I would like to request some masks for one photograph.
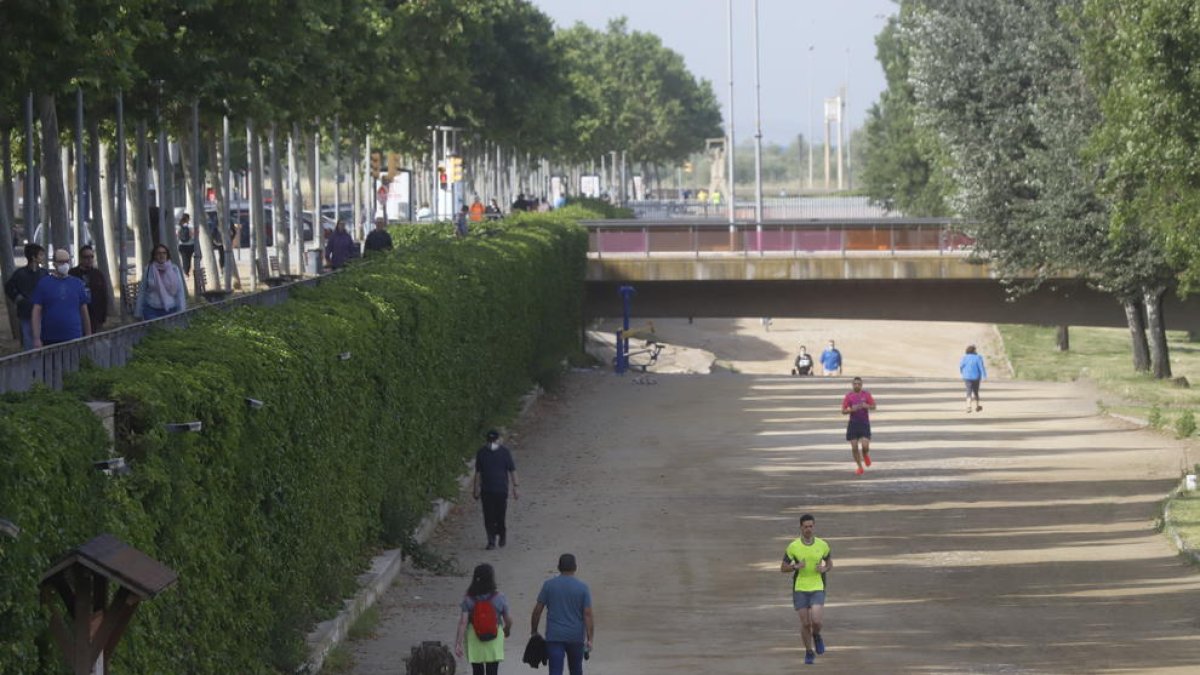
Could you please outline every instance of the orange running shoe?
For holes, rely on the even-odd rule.
[[[863,457],[865,466],[870,467],[872,464],[870,457],[868,454],[864,454]]]
[[[863,475],[864,471],[863,467],[859,466],[856,469],[855,474],[858,475]]]

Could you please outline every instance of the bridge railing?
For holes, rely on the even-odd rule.
[[[960,230],[961,224],[939,219],[908,219],[902,222],[863,219],[858,221],[819,223],[764,223],[760,229],[752,224],[729,225],[709,222],[591,221],[585,223],[589,232],[589,253],[592,257],[619,256],[688,255],[697,256],[714,255],[859,255],[948,254],[970,252],[975,241]]]
[[[26,391],[39,383],[54,389],[61,389],[65,376],[78,370],[85,361],[100,367],[114,367],[123,365],[131,359],[134,347],[154,328],[184,328],[202,312],[218,311],[244,305],[269,306],[281,303],[289,297],[293,289],[320,283],[322,276],[286,284],[259,292],[238,296],[216,303],[197,305],[183,312],[148,321],[141,321],[71,341],[0,358],[0,393]]]
[[[763,220],[788,220],[842,218],[904,218],[902,214],[891,212],[873,203],[866,197],[812,196],[796,197],[766,197],[763,201]],[[632,210],[637,218],[651,220],[699,218],[726,219],[729,205],[725,202],[713,204],[711,200],[685,199],[630,200],[623,205]],[[735,219],[741,221],[755,219],[755,205],[753,201],[740,199],[736,203]]]

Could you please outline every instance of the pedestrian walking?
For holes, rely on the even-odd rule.
[[[792,375],[812,376],[813,362],[812,356],[807,351],[806,346],[801,345],[799,353],[795,359]]]
[[[329,235],[325,249],[326,262],[330,269],[337,270],[343,268],[354,255],[355,244],[350,234],[347,230],[345,221],[340,219],[336,221],[334,232]]]
[[[108,297],[109,283],[103,274],[95,265],[96,254],[92,246],[85,245],[79,248],[79,264],[69,270],[69,274],[83,281],[87,289],[89,298],[88,307],[92,333],[101,331],[108,315]]]
[[[519,486],[515,463],[510,450],[500,442],[500,435],[495,429],[486,433],[487,443],[478,450],[476,455],[472,489],[473,497],[481,502],[487,542],[486,549],[491,550],[506,546],[506,514],[509,483],[511,482],[513,500],[519,499]]]
[[[820,359],[823,369],[824,376],[842,375],[842,356],[839,350],[836,348],[834,340],[830,339],[826,348],[821,354]]]
[[[583,660],[589,656],[593,645],[594,625],[590,588],[576,577],[577,561],[573,554],[565,553],[560,556],[558,564],[559,575],[545,581],[539,593],[531,616],[531,634],[538,635],[542,611],[547,611],[546,632],[545,637],[548,660],[549,675],[562,675],[565,661],[571,675],[583,675]]]
[[[137,319],[149,320],[186,310],[186,287],[181,270],[169,258],[169,251],[165,245],[159,244],[152,249],[152,260],[143,273],[139,288],[134,314]]]
[[[364,248],[365,248],[365,256],[369,256],[373,253],[380,253],[393,250],[393,240],[386,228],[386,221],[382,216],[376,218],[374,222],[374,229],[366,236]]]
[[[505,640],[511,633],[512,621],[508,602],[504,594],[498,591],[493,567],[488,564],[481,564],[475,567],[471,582],[461,603],[461,612],[455,644],[455,654],[460,657],[466,656],[472,668],[473,675],[497,675],[499,667],[505,656]]]
[[[45,248],[35,243],[29,243],[24,246],[25,266],[14,271],[4,285],[5,293],[16,305],[20,328],[22,349],[29,350],[34,348],[32,321],[32,313],[33,307],[32,296],[38,284],[48,273],[42,266],[45,261]]]
[[[852,381],[852,391],[846,394],[843,399],[841,413],[849,416],[846,434],[846,439],[851,445],[852,455],[857,467],[855,473],[861,476],[864,472],[864,466],[871,467],[870,448],[871,432],[869,412],[876,410],[876,403],[870,392],[863,389],[863,380],[859,377],[855,377]]]
[[[192,264],[196,249],[189,214],[185,213],[180,216],[178,228],[178,240],[179,244],[178,248],[182,270],[185,276],[190,276]]]
[[[973,407],[976,412],[982,411],[979,394],[981,381],[988,378],[983,357],[977,353],[975,344],[971,344],[966,347],[966,351],[960,362],[960,373],[966,389],[966,412],[971,413]]]
[[[810,514],[803,514],[800,519],[800,538],[794,540],[787,546],[781,566],[781,572],[792,574],[792,601],[800,622],[801,635],[805,650],[805,664],[814,665],[816,655],[823,654],[826,648],[821,632],[823,624],[823,607],[825,603],[825,585],[826,575],[833,567],[830,546],[826,541],[815,536],[815,518]]]
[[[88,308],[88,294],[84,281],[69,275],[71,254],[65,249],[57,249],[54,253],[52,272],[40,279],[31,297],[32,307],[31,321],[33,333],[33,348],[39,348],[80,338],[92,334]]]

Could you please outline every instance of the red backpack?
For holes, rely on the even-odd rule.
[[[495,595],[494,593],[476,599],[471,613],[470,622],[477,636],[480,641],[490,641],[498,637],[499,627],[499,614],[493,602]]]

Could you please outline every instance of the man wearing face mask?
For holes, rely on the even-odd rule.
[[[472,489],[473,497],[481,501],[487,540],[486,550],[496,549],[497,544],[501,547],[506,546],[506,513],[509,481],[511,480],[513,500],[519,499],[517,474],[511,451],[500,442],[500,434],[494,430],[487,432],[487,443],[477,451]]]
[[[54,253],[54,262],[51,274],[40,280],[31,299],[33,304],[32,315],[33,344],[35,348],[64,342],[90,335],[92,331],[88,309],[88,294],[85,284],[79,279],[68,274],[71,267],[69,251],[59,248]]]

